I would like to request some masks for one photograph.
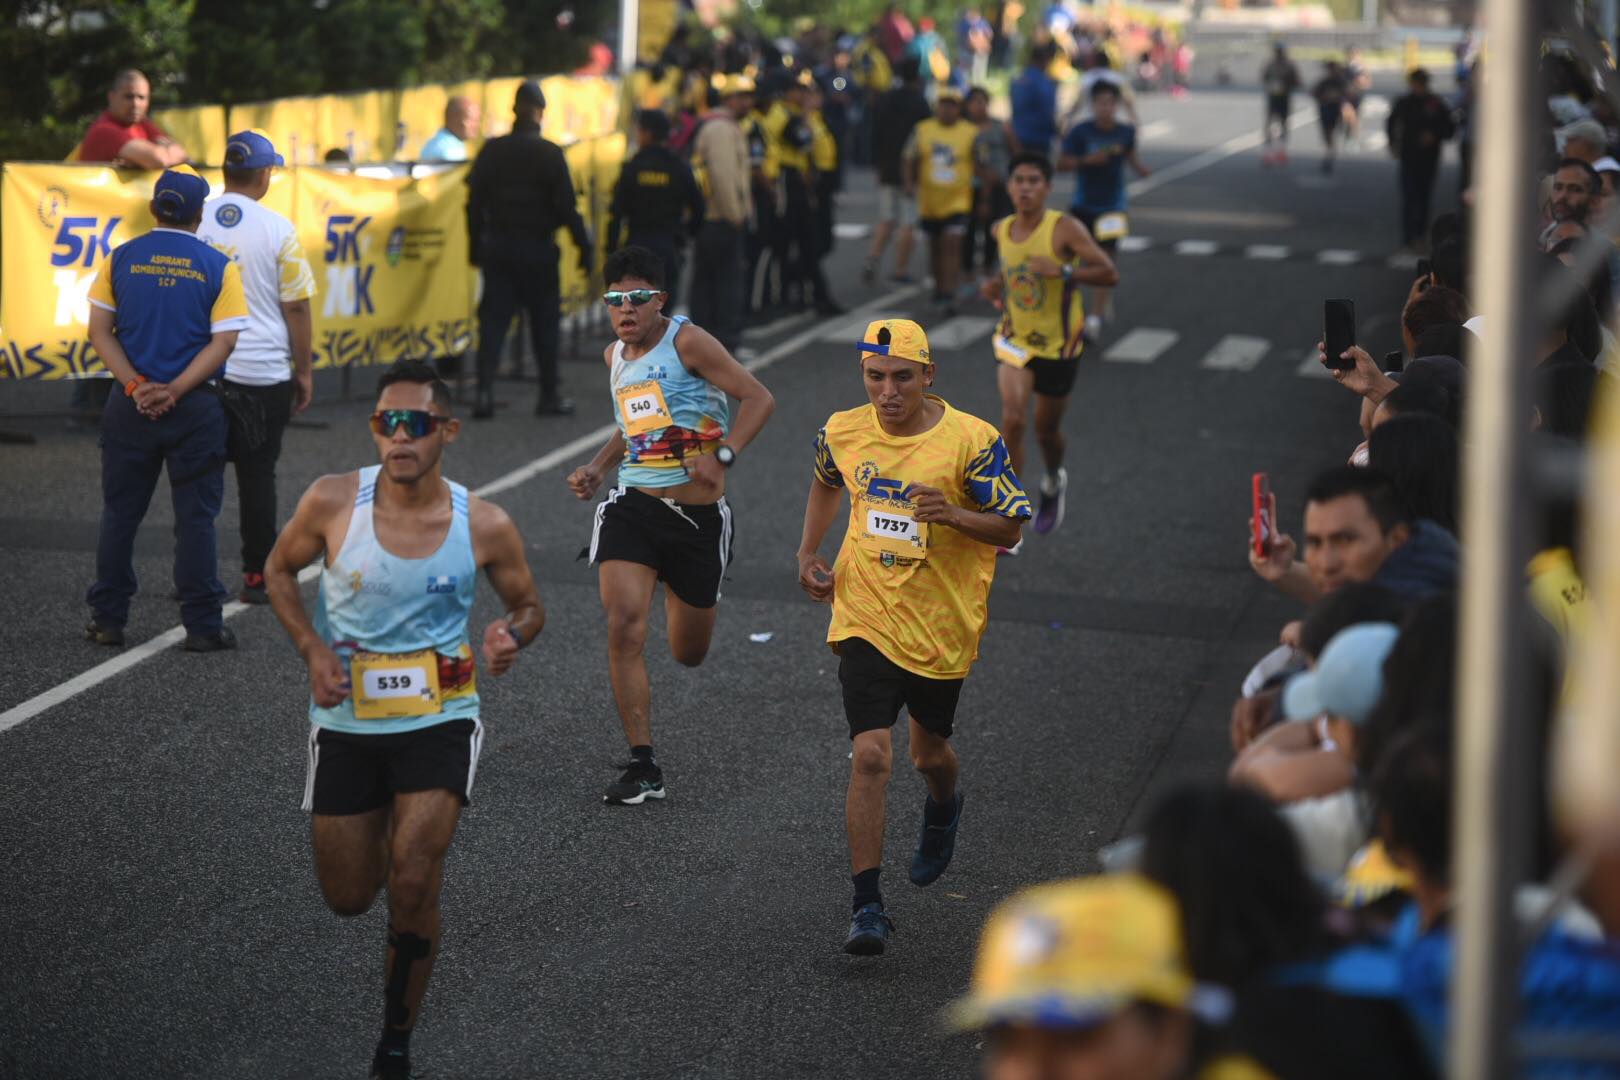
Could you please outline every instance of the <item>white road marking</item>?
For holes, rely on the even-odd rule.
[[[1262,133],[1256,131],[1248,134],[1236,136],[1200,153],[1173,163],[1144,178],[1140,178],[1130,183],[1127,188],[1128,195],[1135,197],[1212,166],[1231,157],[1262,145],[1264,140]],[[1316,108],[1312,106],[1295,111],[1288,119],[1287,126],[1290,130],[1304,126],[1314,120],[1317,114]]]
[[[1174,125],[1170,120],[1161,118],[1144,124],[1137,132],[1139,138],[1156,138],[1172,134],[1175,129]]]
[[[1288,258],[1291,252],[1289,247],[1280,245],[1254,244],[1246,247],[1244,251],[1245,257],[1262,260],[1280,260]]]
[[[1134,328],[1103,352],[1103,360],[1112,362],[1145,364],[1152,363],[1179,340],[1179,333],[1170,330],[1154,328]]]
[[[1381,151],[1387,148],[1388,144],[1387,135],[1383,132],[1373,132],[1362,141],[1362,148],[1368,151]]]
[[[1230,334],[1221,338],[1211,350],[1201,360],[1200,366],[1206,369],[1247,372],[1257,366],[1270,347],[1270,342],[1264,338],[1245,335]]]
[[[0,713],[0,732],[4,732],[112,678],[185,639],[184,626],[172,628],[105,661]],[[486,497],[511,489],[550,469],[575,459],[598,447],[618,429],[610,423],[581,436],[473,490],[473,494]],[[756,373],[797,352],[823,334],[821,326],[812,326],[774,346],[756,360],[742,366]],[[868,314],[889,307],[919,292],[921,285],[906,285],[859,307]],[[299,584],[306,584],[318,576],[321,568],[318,562],[298,573]],[[223,606],[223,617],[228,620],[250,607],[234,601]],[[857,338],[851,336],[852,349]],[[860,316],[862,327],[867,318]]]
[[[1405,251],[1393,253],[1386,261],[1386,265],[1392,269],[1412,272],[1416,271],[1420,256],[1413,252]]]
[[[814,316],[813,312],[806,311],[781,317],[766,324],[746,328],[742,333],[743,339],[750,341],[772,336],[811,320]]]
[[[870,235],[871,229],[870,224],[858,222],[841,222],[835,224],[833,229],[834,235],[837,239],[859,239]]]
[[[1363,98],[1362,107],[1362,117],[1380,116],[1388,113],[1390,106],[1388,99],[1382,95],[1369,94]]]
[[[824,321],[809,330],[818,342],[847,344],[853,349],[871,319],[852,310],[849,314]],[[922,286],[916,284],[905,287],[909,290],[920,290]]]
[[[1154,241],[1148,237],[1126,236],[1119,239],[1117,246],[1119,251],[1129,253],[1145,251],[1152,247]]]
[[[1332,380],[1331,372],[1320,361],[1320,352],[1313,347],[1305,356],[1296,370],[1296,374],[1302,377]]]
[[[1200,257],[1213,255],[1220,247],[1216,242],[1204,240],[1193,239],[1177,242],[1174,246],[1174,252],[1179,255]]]
[[[1343,249],[1330,249],[1319,250],[1316,257],[1317,262],[1326,265],[1352,265],[1361,261],[1363,255],[1358,251]]]
[[[990,332],[997,322],[994,317],[961,315],[949,319],[942,323],[927,330],[930,347],[935,350],[958,350],[966,347]]]

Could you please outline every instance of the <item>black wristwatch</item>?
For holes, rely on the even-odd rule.
[[[730,446],[722,445],[716,449],[715,456],[720,465],[728,469],[733,466],[737,458],[736,452]]]

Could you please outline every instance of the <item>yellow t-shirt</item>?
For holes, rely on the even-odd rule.
[[[856,47],[851,56],[851,65],[857,85],[873,94],[879,94],[890,89],[893,83],[893,67],[885,53],[871,37],[865,37]]]
[[[971,212],[973,200],[974,157],[973,148],[979,129],[964,119],[947,126],[932,117],[919,123],[913,131],[913,152],[918,161],[918,214],[922,219],[936,219]]]
[[[945,526],[914,522],[908,491],[917,484],[937,488],[955,505],[1023,520],[1031,516],[1030,502],[1011,467],[1005,443],[992,425],[931,396],[945,411],[934,427],[919,435],[901,437],[885,433],[871,404],[833,414],[815,438],[815,476],[821,484],[848,489],[851,501],[849,524],[835,564],[833,611],[827,639],[832,645],[850,638],[862,638],[903,669],[932,679],[961,679],[970,671],[987,618],[987,597],[996,567],[996,549]],[[905,556],[878,549],[909,546],[917,555]]]
[[[1591,612],[1587,599],[1587,589],[1576,568],[1570,549],[1561,547],[1541,551],[1528,562],[1527,573],[1530,599],[1535,608],[1555,629],[1562,644],[1566,665],[1561,697],[1567,704],[1572,686],[1569,658],[1580,654],[1582,644],[1589,631]]]
[[[809,126],[801,115],[788,108],[785,103],[779,101],[774,103],[764,117],[763,126],[775,155],[779,169],[792,169],[804,173],[808,172],[810,165],[808,152],[811,144],[811,134]]]
[[[1014,240],[1011,231],[1017,216],[1005,217],[994,226],[1003,281],[1003,315],[993,343],[998,357],[1021,368],[1031,357],[1064,358],[1078,357],[1082,349],[1081,335],[1085,324],[1081,289],[1077,283],[1037,275],[1029,270],[1029,257],[1041,254],[1062,261],[1054,246],[1054,232],[1063,212],[1047,209],[1040,224],[1023,241]]]
[[[810,155],[815,168],[820,172],[833,172],[838,166],[838,142],[828,127],[821,110],[813,110],[808,117],[812,138]]]

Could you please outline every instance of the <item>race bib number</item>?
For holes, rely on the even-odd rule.
[[[1115,212],[1100,215],[1096,220],[1094,231],[1095,238],[1102,241],[1115,240],[1128,235],[1128,222],[1126,214],[1119,212]]]
[[[356,652],[351,659],[351,676],[354,712],[357,719],[391,719],[435,714],[442,711],[438,656],[432,649],[399,654]]]
[[[1026,367],[1031,357],[1029,352],[1021,347],[1016,345],[1007,336],[997,333],[992,340],[993,350],[997,360],[1019,369]]]
[[[616,393],[626,433],[630,436],[644,435],[671,426],[672,420],[660,384],[653,379],[624,385]]]
[[[857,538],[861,548],[882,556],[920,560],[926,558],[928,538],[928,524],[916,520],[912,511],[864,504],[862,510],[862,523],[864,527]]]

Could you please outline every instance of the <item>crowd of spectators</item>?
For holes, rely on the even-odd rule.
[[[951,1016],[960,1026],[989,1030],[989,1076],[1080,1075],[1106,1061],[1113,1076],[1405,1077],[1446,1075],[1455,912],[1478,900],[1456,889],[1453,830],[1458,774],[1457,662],[1459,568],[1469,542],[1459,510],[1458,465],[1468,415],[1470,354],[1490,333],[1471,292],[1469,192],[1462,212],[1440,215],[1420,240],[1429,253],[1400,310],[1402,349],[1378,361],[1360,346],[1320,359],[1353,397],[1360,430],[1304,489],[1302,521],[1283,521],[1271,494],[1247,553],[1253,572],[1297,605],[1273,649],[1254,665],[1230,711],[1231,758],[1225,781],[1179,787],[1147,814],[1143,834],[1106,850],[1104,876],[1032,889],[1004,905],[987,926],[971,993]],[[1521,513],[1535,553],[1523,570],[1531,625],[1518,647],[1529,670],[1527,706],[1513,718],[1530,782],[1529,871],[1514,892],[1513,914],[1524,949],[1519,969],[1514,1076],[1620,1076],[1620,897],[1614,890],[1616,851],[1557,818],[1549,761],[1571,703],[1570,663],[1595,620],[1582,579],[1581,506],[1573,490],[1548,484]],[[1539,460],[1580,459],[1598,402],[1615,393],[1610,274],[1617,233],[1611,198],[1620,131],[1580,66],[1553,56],[1541,226],[1521,241],[1540,292],[1529,315],[1542,327],[1525,365],[1528,396],[1514,418]]]

